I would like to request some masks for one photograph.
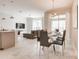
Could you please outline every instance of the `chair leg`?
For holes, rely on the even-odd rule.
[[[40,55],[40,45],[39,47],[39,57]]]
[[[47,47],[47,51],[48,51],[47,55],[47,59],[49,59],[49,47]]]
[[[53,45],[54,53],[55,51],[55,45]]]
[[[40,55],[41,51],[40,53],[41,46],[39,46],[39,57]]]
[[[64,49],[65,47],[65,40],[64,42]]]
[[[44,50],[44,46],[43,45],[42,50]]]
[[[41,46],[39,46],[39,59],[41,59]]]
[[[62,45],[62,55],[64,55],[64,47]]]

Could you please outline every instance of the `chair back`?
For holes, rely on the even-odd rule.
[[[37,35],[37,31],[36,30],[32,30],[31,33],[32,35],[36,36]]]
[[[37,41],[40,41],[40,31],[42,30],[37,30]]]
[[[62,42],[65,41],[66,31],[65,29],[63,32]]]
[[[47,46],[48,44],[48,35],[47,31],[45,31],[41,30],[40,33],[40,45],[43,46]]]

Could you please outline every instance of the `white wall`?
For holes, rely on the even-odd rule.
[[[10,19],[10,18],[9,14],[8,17],[6,14],[5,18],[7,19],[3,20],[2,19],[3,15],[0,19],[0,29],[6,29],[11,30],[12,29],[16,29],[16,23],[22,23],[26,24],[26,18],[21,17],[23,18],[19,17],[16,18],[16,16],[14,19]],[[5,14],[4,13],[4,15],[5,15]],[[26,28],[25,27],[25,29],[26,29]]]
[[[51,32],[51,23],[50,14],[46,12],[45,11],[44,18],[43,22],[44,21],[43,23],[45,25],[43,26],[44,28],[42,29],[47,29],[48,32]]]
[[[29,15],[29,13],[15,13],[11,14],[13,13],[0,12],[0,29],[6,29],[11,30],[12,29],[16,29],[16,23],[24,23],[26,25],[25,29],[26,31],[29,26],[29,24],[27,28],[27,25],[28,21],[27,20],[29,16],[34,17],[35,18],[36,16],[36,18],[39,17],[43,16],[41,13],[37,12],[35,12],[31,11]],[[10,19],[11,16],[15,17],[13,18],[15,19]],[[2,20],[2,18],[7,18],[4,20]]]
[[[32,25],[32,20],[34,20],[30,17],[28,17],[27,20],[27,26],[26,24],[27,28],[27,33],[31,33]]]
[[[74,0],[74,2],[72,6],[72,34],[73,46],[76,51],[77,51],[78,41],[78,35],[77,22],[77,0]]]

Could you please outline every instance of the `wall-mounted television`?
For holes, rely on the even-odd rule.
[[[25,24],[23,23],[16,23],[16,29],[25,29]]]

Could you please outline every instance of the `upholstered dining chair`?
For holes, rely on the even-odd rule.
[[[40,33],[40,46],[48,47],[52,44],[48,42],[49,39],[47,31],[41,30]]]
[[[41,30],[40,33],[40,49],[42,45],[43,48],[42,49],[43,51],[44,47],[48,47],[47,48],[51,46],[53,43],[49,42],[49,39],[53,39],[49,37],[48,36],[48,32],[43,30]]]
[[[66,30],[64,30],[63,33],[63,37],[57,37],[55,41],[54,40],[52,44],[53,44],[54,53],[56,50],[55,49],[55,45],[59,45],[62,46],[62,53],[63,51],[63,46],[65,43],[65,42]]]
[[[43,30],[41,30],[40,33],[40,42],[39,40],[40,44],[39,54],[39,56],[41,52],[41,48],[42,46],[42,50],[43,52],[45,47],[46,47],[48,51],[48,46],[49,47],[50,47],[52,43],[49,43],[49,39],[50,39],[48,36],[48,32]],[[48,52],[48,53],[49,53],[50,52]]]

